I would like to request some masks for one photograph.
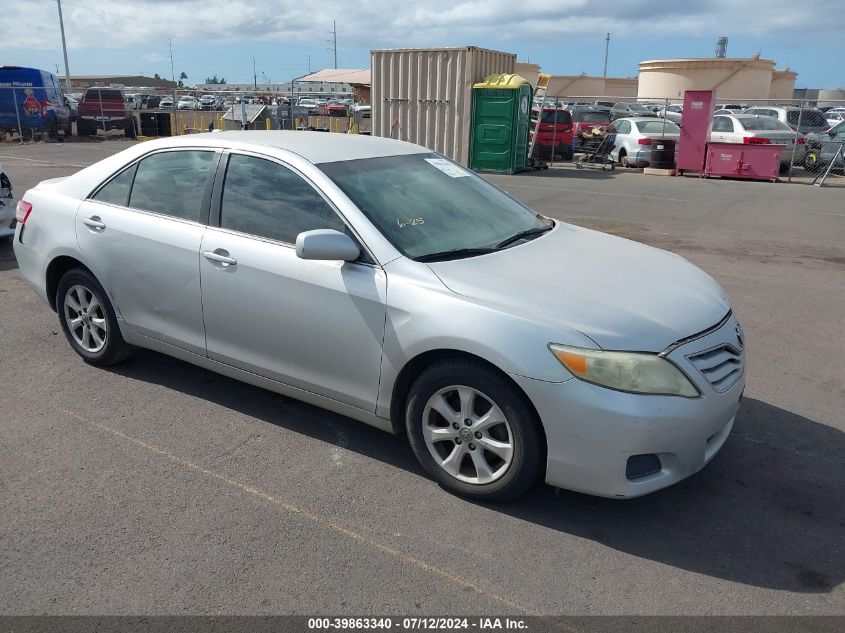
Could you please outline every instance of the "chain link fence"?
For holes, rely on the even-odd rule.
[[[631,151],[631,130],[623,124],[624,134],[614,122],[631,116],[656,120],[646,124],[646,138],[678,138],[683,121],[683,99],[546,95],[536,99],[532,109],[531,138],[531,157],[548,163],[573,162],[580,167],[587,163],[627,167],[648,166],[651,141],[637,139],[645,147]],[[801,99],[738,99],[716,102],[709,142],[783,145],[780,180],[845,185],[845,100],[820,102]]]

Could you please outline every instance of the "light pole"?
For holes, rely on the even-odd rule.
[[[71,90],[71,82],[69,68],[67,51],[61,4],[61,0],[57,0],[57,4],[59,17],[61,36],[64,59],[66,84],[66,90],[69,94]]]

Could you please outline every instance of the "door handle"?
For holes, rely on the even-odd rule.
[[[91,216],[93,217],[82,219],[83,223],[87,226],[94,229],[99,229],[101,230],[106,228],[105,223],[101,222],[99,216]]]
[[[222,249],[218,249],[214,251],[205,251],[202,253],[204,257],[212,261],[218,262],[224,265],[237,265],[237,260],[228,256],[228,252]]]

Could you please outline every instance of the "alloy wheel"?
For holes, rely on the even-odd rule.
[[[487,395],[471,387],[458,385],[441,388],[428,399],[423,412],[422,433],[426,446],[438,466],[453,478],[466,483],[482,485],[491,483],[501,478],[507,471],[512,462],[514,453],[514,437],[508,420],[497,404]]]
[[[64,299],[64,314],[68,329],[75,342],[85,351],[91,353],[97,353],[105,347],[108,336],[108,324],[105,309],[96,296],[91,290],[81,285],[73,285],[68,290]]]

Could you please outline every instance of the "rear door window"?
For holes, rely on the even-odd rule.
[[[213,151],[193,150],[179,150],[154,154],[140,161],[131,191],[129,207],[145,210],[192,221],[200,221],[205,190],[215,155]]]
[[[122,206],[127,206],[133,180],[137,166],[133,165],[116,176],[92,196],[96,201]]]

